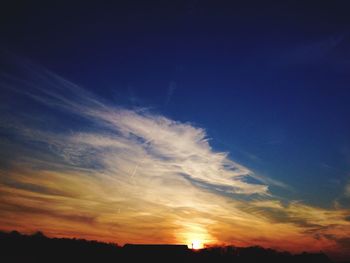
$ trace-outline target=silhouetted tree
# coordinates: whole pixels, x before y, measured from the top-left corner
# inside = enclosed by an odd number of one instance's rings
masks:
[[[35,262],[85,262],[100,262],[104,263],[113,262],[181,262],[215,262],[222,263],[226,262],[243,263],[257,262],[282,263],[330,263],[331,261],[324,253],[303,253],[296,255],[291,254],[287,252],[281,252],[256,246],[252,247],[242,248],[230,246],[224,247],[213,247],[200,250],[192,250],[182,245],[125,245],[123,248],[115,244],[98,242],[99,241],[88,241],[83,239],[53,238],[48,238],[41,232],[37,232],[32,235],[23,235],[16,231],[9,232],[11,233],[0,232],[1,262],[24,262],[28,263]]]

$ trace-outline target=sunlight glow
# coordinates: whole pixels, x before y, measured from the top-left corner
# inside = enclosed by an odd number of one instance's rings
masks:
[[[217,240],[210,235],[207,230],[207,226],[211,223],[211,221],[207,219],[197,219],[198,222],[194,222],[182,221],[181,224],[182,228],[183,226],[183,230],[177,232],[177,238],[179,243],[186,243],[189,249],[199,250],[197,249],[202,249],[208,245],[217,243]]]
[[[202,249],[203,247],[203,245],[201,241],[197,240],[192,240],[191,244],[188,246],[192,249]]]

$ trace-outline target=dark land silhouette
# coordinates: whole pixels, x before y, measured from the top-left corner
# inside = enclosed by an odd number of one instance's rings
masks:
[[[301,263],[307,262],[326,263],[332,262],[324,253],[303,253],[295,255],[287,252],[281,252],[256,246],[247,248],[229,246],[223,247],[212,247],[199,250],[188,249],[186,245],[156,245],[148,244],[143,245],[127,244],[123,246],[119,246],[116,244],[80,239],[56,238],[49,238],[40,232],[30,235],[24,235],[16,231],[13,231],[9,233],[0,231],[0,261],[3,262],[102,262],[220,262],[268,262],[275,263],[279,262],[288,263],[296,262]]]

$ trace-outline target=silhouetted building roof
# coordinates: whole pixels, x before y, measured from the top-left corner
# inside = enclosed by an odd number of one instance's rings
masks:
[[[180,251],[184,251],[188,250],[188,249],[187,245],[178,245],[160,244],[126,244],[125,243],[124,248],[128,249],[143,250],[143,249],[150,250],[167,250]]]
[[[189,250],[187,245],[182,245],[164,244],[125,244],[124,247],[126,249],[135,251],[150,252],[156,251],[159,252],[182,252],[187,251]]]

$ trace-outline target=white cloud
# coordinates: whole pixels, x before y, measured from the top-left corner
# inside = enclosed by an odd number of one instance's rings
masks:
[[[155,176],[164,177],[176,175],[185,178],[199,186],[204,186],[209,189],[230,193],[243,194],[268,194],[268,185],[248,183],[244,178],[253,173],[249,169],[229,159],[227,154],[214,151],[209,143],[205,130],[194,126],[189,123],[178,122],[157,114],[153,114],[144,110],[131,110],[104,103],[90,93],[50,72],[42,71],[41,82],[37,80],[25,81],[26,85],[15,84],[17,92],[22,92],[33,99],[60,111],[64,111],[90,121],[91,125],[87,127],[83,127],[78,131],[72,130],[68,133],[56,132],[55,133],[24,126],[19,131],[32,140],[44,142],[48,144],[63,157],[65,161],[74,165],[82,166],[88,163],[96,162],[102,165],[106,172],[116,169],[115,165],[122,167],[129,165],[133,166],[132,171],[133,177],[142,170],[148,176]]]

